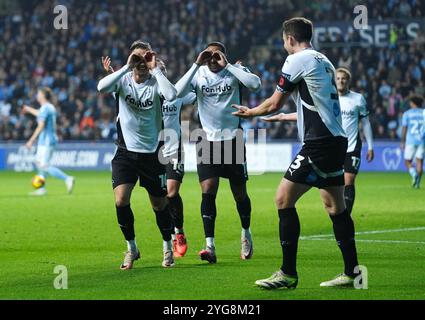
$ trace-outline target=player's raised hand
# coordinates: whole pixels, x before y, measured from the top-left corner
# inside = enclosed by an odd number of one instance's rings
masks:
[[[200,66],[201,66],[207,63],[212,57],[212,52],[210,50],[206,49],[207,50],[202,51],[198,56],[195,63]]]
[[[217,62],[223,68],[227,66],[228,62],[227,58],[223,52],[219,51],[215,51],[212,56]]]
[[[372,162],[374,159],[374,151],[372,150],[368,150],[366,158],[368,162]]]
[[[29,111],[30,107],[26,105],[23,105],[21,110],[21,114],[25,114],[29,113]]]
[[[156,68],[157,66],[156,53],[153,51],[149,51],[145,54],[144,58],[146,62],[146,64],[149,70],[152,70]]]
[[[249,118],[253,116],[250,114],[250,110],[249,108],[245,106],[237,105],[233,104],[232,107],[236,109],[238,111],[233,112],[232,115],[237,116],[243,118]]]
[[[111,60],[109,56],[103,57],[102,55],[102,64],[103,68],[105,71],[105,72],[109,73],[113,73],[114,71],[114,70],[111,65]]]
[[[266,122],[277,122],[286,121],[287,119],[286,114],[282,113],[267,117],[261,117],[260,119]]]
[[[127,65],[128,65],[130,69],[134,69],[142,60],[143,58],[138,55],[134,53],[132,53],[129,57],[127,61]]]

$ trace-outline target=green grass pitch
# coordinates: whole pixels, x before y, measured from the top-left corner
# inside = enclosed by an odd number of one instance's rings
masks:
[[[358,177],[356,202],[353,214],[356,224],[360,263],[368,268],[368,290],[319,288],[319,283],[343,272],[341,255],[332,237],[326,236],[300,240],[298,262],[300,281],[297,290],[264,291],[253,286],[255,280],[269,276],[281,265],[281,251],[278,239],[278,219],[273,200],[275,191],[282,174],[270,174],[251,176],[248,187],[253,206],[252,228],[255,248],[253,259],[249,261],[240,261],[240,223],[227,181],[222,179],[218,197],[218,215],[216,227],[217,265],[209,265],[200,261],[196,253],[204,246],[202,222],[199,211],[201,197],[196,175],[187,173],[182,189],[185,211],[185,228],[188,239],[189,249],[186,257],[178,260],[174,268],[165,270],[161,267],[162,255],[162,241],[144,189],[136,188],[133,194],[132,206],[135,213],[137,240],[143,256],[128,273],[118,270],[126,247],[116,221],[109,172],[78,172],[75,192],[72,196],[66,195],[63,183],[53,179],[48,179],[48,196],[41,198],[29,198],[31,174],[1,172],[0,177],[0,299],[230,299],[425,299],[425,189],[417,190],[410,188],[408,174],[362,173]],[[324,212],[317,190],[311,190],[300,202],[298,207],[303,237],[332,234],[331,221]],[[68,290],[57,290],[53,288],[54,267],[62,264],[68,268]],[[370,231],[391,230],[383,233]]]

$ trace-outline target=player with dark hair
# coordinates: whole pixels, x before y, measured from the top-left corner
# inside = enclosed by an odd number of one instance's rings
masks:
[[[173,224],[172,234],[174,258],[183,257],[187,251],[187,240],[185,235],[183,226],[184,222],[183,203],[180,193],[180,189],[184,176],[184,156],[183,147],[181,139],[181,126],[180,119],[181,111],[184,106],[193,105],[196,99],[196,96],[192,91],[182,98],[177,98],[172,101],[164,100],[162,110],[164,126],[164,145],[162,149],[162,153],[166,168],[167,184],[167,197],[169,201],[171,215]],[[102,64],[105,71],[109,74],[114,72],[110,57],[102,57]],[[162,72],[167,75],[165,63],[160,59],[156,60]]]
[[[56,147],[58,140],[56,133],[56,126],[57,112],[55,107],[52,103],[53,97],[53,91],[49,88],[43,87],[38,90],[37,95],[37,102],[41,105],[40,109],[36,109],[26,105],[23,106],[22,112],[25,114],[30,114],[37,118],[37,127],[32,135],[26,144],[27,149],[31,149],[37,139],[36,168],[37,166],[38,175],[45,179],[48,175],[64,181],[68,194],[72,193],[75,182],[75,178],[66,174],[60,169],[51,165],[51,161],[55,147]],[[44,186],[31,193],[31,195],[42,196],[47,194],[46,188]]]
[[[158,139],[162,126],[162,103],[163,99],[172,100],[176,98],[176,90],[157,65],[156,54],[148,43],[137,41],[132,44],[127,64],[119,70],[103,78],[98,85],[98,90],[103,93],[115,93],[117,108],[117,124],[118,136],[117,143],[118,149],[112,161],[112,184],[114,189],[116,210],[119,224],[127,243],[127,250],[121,269],[126,270],[131,269],[135,260],[140,259],[140,253],[135,240],[134,217],[130,204],[131,194],[137,180],[148,192],[151,204],[156,216],[157,224],[163,239],[163,267],[170,267],[174,265],[171,236],[172,224],[167,197],[165,167],[159,160],[159,151],[161,146]]]
[[[197,144],[197,169],[202,193],[201,212],[206,240],[206,248],[199,253],[201,259],[213,263],[217,262],[215,244],[216,197],[218,190],[220,176],[229,180],[231,189],[242,224],[241,249],[240,255],[242,259],[251,259],[253,252],[253,245],[250,227],[251,217],[251,202],[247,192],[246,183],[248,178],[245,155],[245,146],[239,119],[232,116],[231,105],[241,101],[241,89],[245,87],[255,92],[262,86],[259,77],[249,72],[248,69],[238,64],[233,65],[227,62],[225,45],[219,42],[211,42],[200,54],[191,68],[176,85],[179,97],[183,97],[192,91],[196,93],[199,117],[202,128],[202,134]]]
[[[359,171],[361,160],[362,141],[360,137],[359,128],[361,122],[362,128],[368,146],[368,150],[366,158],[369,163],[374,160],[373,142],[373,137],[372,128],[368,117],[369,113],[367,107],[365,98],[360,94],[350,90],[351,74],[349,70],[345,68],[338,68],[336,71],[336,81],[341,109],[343,127],[348,139],[348,148],[345,160],[344,167],[345,192],[344,193],[347,210],[351,214],[355,198],[355,179]]]
[[[419,189],[422,175],[423,173],[423,161],[425,150],[425,126],[424,111],[422,108],[423,99],[418,96],[412,96],[409,100],[410,109],[405,112],[402,117],[402,138],[401,149],[404,150],[404,154],[405,164],[412,178],[412,187]],[[416,162],[416,169],[413,165],[414,158]]]
[[[341,113],[335,79],[335,68],[326,56],[314,50],[311,45],[313,27],[312,22],[304,18],[294,18],[284,22],[283,27],[284,46],[289,55],[284,63],[278,85],[274,94],[252,110],[244,106],[234,106],[237,110],[234,115],[247,118],[271,114],[281,109],[291,95],[297,106],[297,112],[292,114],[279,114],[265,119],[272,121],[297,120],[299,133],[303,146],[286,173],[277,190],[275,202],[278,210],[280,239],[283,256],[283,262],[281,268],[269,278],[256,281],[257,285],[265,289],[296,288],[298,281],[296,263],[300,226],[296,205],[299,199],[313,187],[319,188],[323,204],[333,223],[334,234],[342,254],[345,266],[344,273],[330,281],[321,283],[321,286],[352,286],[357,272],[358,261],[354,237],[354,223],[345,205],[344,196],[344,172],[343,167],[347,149],[347,140],[342,125]]]

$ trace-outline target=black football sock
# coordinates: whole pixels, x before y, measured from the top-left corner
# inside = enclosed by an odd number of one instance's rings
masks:
[[[251,202],[249,197],[247,196],[243,201],[239,202],[237,202],[237,209],[240,217],[241,223],[243,229],[249,229],[251,221]]]
[[[330,216],[333,223],[333,228],[336,240],[339,247],[342,253],[343,258],[345,267],[344,273],[349,276],[354,276],[354,269],[358,264],[356,247],[355,242],[355,232],[354,223],[348,211],[347,210],[335,216]]]
[[[124,236],[127,241],[130,241],[135,239],[134,223],[134,216],[132,211],[130,205],[123,207],[116,207],[117,216],[119,225]]]
[[[216,214],[217,216],[216,207],[216,195],[212,194],[202,194],[201,213],[203,221],[205,236],[207,238],[214,237],[215,226]]]
[[[279,209],[278,211],[279,215],[279,229],[281,245],[282,248],[283,262],[281,269],[285,274],[293,276],[297,276],[296,264],[298,241],[300,234],[300,225],[299,218],[297,212],[295,208]]]
[[[177,194],[177,196],[170,198],[168,198],[169,200],[170,211],[173,225],[176,228],[182,230],[183,228],[184,221],[183,210],[183,203],[180,194]]]
[[[351,214],[354,203],[355,197],[355,186],[353,185],[346,185],[345,188],[344,194],[346,207],[347,207],[347,211]]]
[[[162,235],[164,241],[170,241],[173,227],[172,226],[172,222],[169,208],[168,204],[163,210],[159,211],[154,210],[156,215],[156,219],[157,225]]]

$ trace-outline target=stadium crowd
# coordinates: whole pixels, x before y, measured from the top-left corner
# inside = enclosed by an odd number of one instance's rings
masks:
[[[112,140],[115,135],[115,103],[111,96],[98,94],[96,90],[97,81],[104,75],[100,57],[108,55],[112,58],[113,66],[117,68],[126,61],[129,46],[132,41],[139,38],[152,43],[153,47],[166,62],[169,77],[174,83],[183,75],[207,42],[218,39],[227,45],[231,61],[240,60],[263,79],[263,88],[259,93],[244,95],[244,102],[252,106],[273,92],[284,60],[280,30],[282,21],[290,16],[301,14],[315,21],[352,21],[355,1],[297,1],[235,0],[219,2],[210,0],[108,1],[95,1],[69,0],[61,2],[68,8],[69,30],[55,30],[53,26],[55,1],[47,0],[41,1],[25,0],[13,12],[0,14],[0,140],[7,141],[28,139],[34,128],[35,120],[21,114],[21,107],[24,103],[34,105],[36,89],[41,86],[51,87],[56,95],[56,104],[59,114],[58,134],[61,140]],[[335,66],[345,66],[351,69],[354,77],[353,90],[361,92],[365,95],[371,112],[372,124],[376,138],[398,139],[401,112],[407,108],[407,98],[413,94],[424,95],[425,68],[424,41],[419,38],[414,41],[406,41],[403,32],[394,28],[389,46],[364,48],[349,45],[357,35],[336,40],[339,45],[320,48],[333,62]],[[377,19],[423,18],[424,13],[419,0],[371,0],[366,2],[370,17]],[[255,119],[243,122],[243,128],[267,128],[271,139],[297,138],[295,123],[267,124]],[[183,119],[190,119],[196,127],[196,109],[189,108],[183,111]],[[291,103],[284,107],[284,111],[291,111],[294,107]]]

